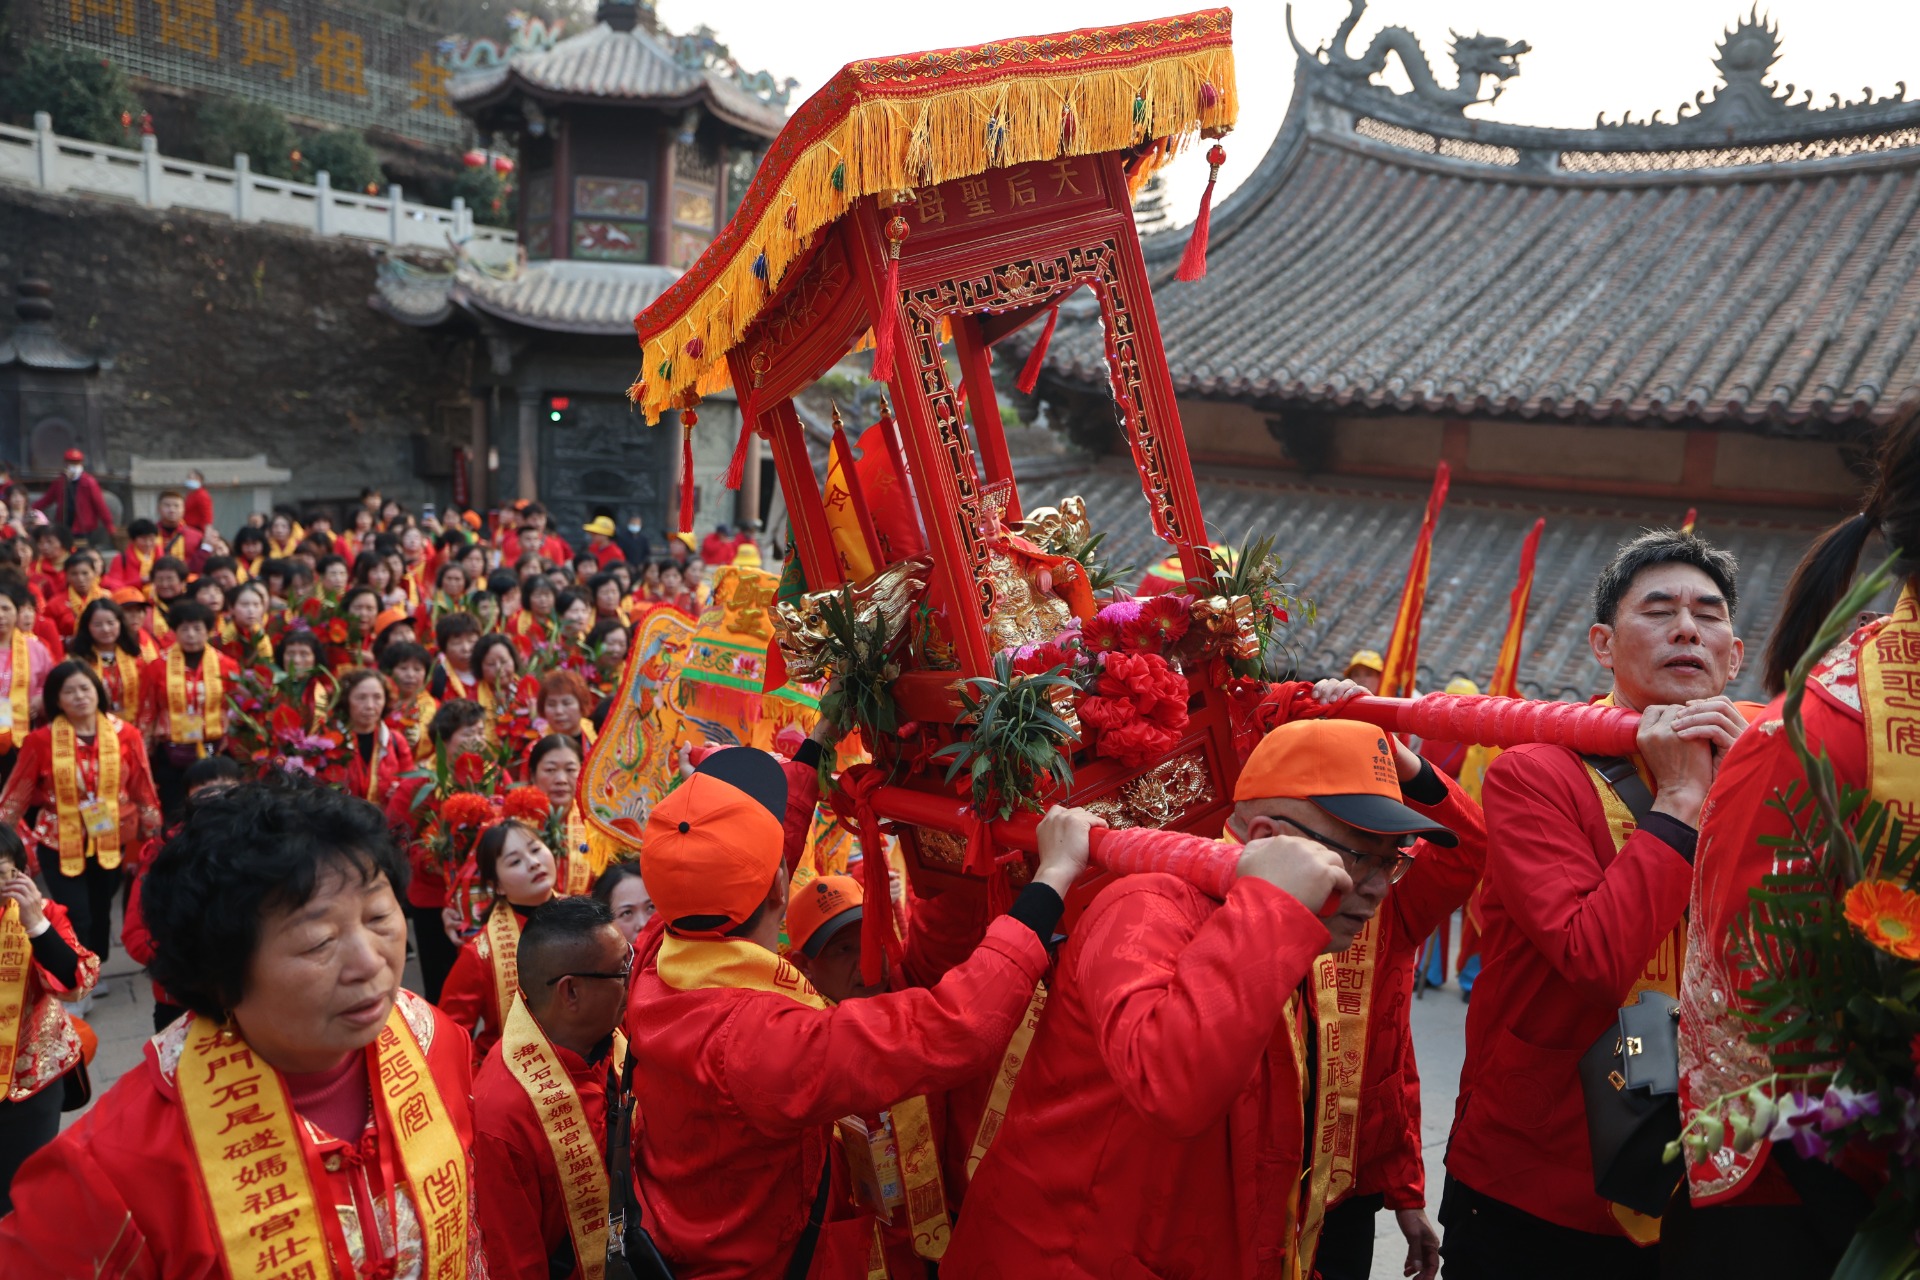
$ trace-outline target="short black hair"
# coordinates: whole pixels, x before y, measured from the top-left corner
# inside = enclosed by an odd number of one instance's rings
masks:
[[[297,910],[312,900],[327,872],[337,869],[368,883],[384,876],[398,898],[404,891],[408,871],[379,808],[363,800],[301,779],[282,778],[271,781],[240,783],[190,807],[183,827],[158,854],[141,885],[143,912],[156,949],[150,972],[177,1001],[208,1018],[221,1019],[244,997],[246,976],[261,939],[265,914]]]
[[[444,653],[451,640],[467,634],[479,635],[482,629],[478,619],[468,613],[462,611],[447,614],[441,617],[435,625],[436,648]]]
[[[161,556],[155,560],[149,571],[149,578],[163,571],[171,571],[184,582],[189,575],[188,568],[185,562],[181,558],[170,556]]]
[[[610,908],[590,895],[556,897],[531,912],[521,933],[516,955],[520,988],[530,1007],[544,1004],[551,998],[557,979],[580,963],[579,952],[601,931],[614,924]]]
[[[207,606],[191,598],[185,598],[174,604],[169,608],[167,616],[168,626],[175,631],[196,622],[212,628],[215,614]]]
[[[47,712],[50,717],[59,713],[59,698],[67,683],[76,676],[85,677],[95,689],[97,699],[96,708],[99,713],[109,712],[109,700],[102,680],[90,663],[70,658],[59,663],[48,671],[43,686],[47,700]]]
[[[0,826],[0,859],[8,862],[18,871],[25,873],[28,869],[23,839],[12,825]]]
[[[531,574],[521,581],[520,588],[523,601],[530,599],[536,592],[544,590],[551,595],[558,596],[558,589],[549,577],[542,574]]]
[[[126,527],[126,534],[129,539],[138,538],[144,536],[158,536],[159,531],[157,523],[151,519],[140,517],[129,522]]]
[[[291,630],[283,636],[275,650],[276,663],[284,670],[287,666],[286,657],[289,650],[295,647],[306,647],[314,656],[317,669],[325,652],[316,633],[304,628]]]
[[[476,673],[481,671],[488,656],[494,649],[503,649],[510,655],[516,675],[521,671],[521,656],[512,639],[499,632],[491,632],[481,637],[469,658],[470,667]]]
[[[624,858],[614,858],[596,879],[591,891],[592,898],[611,909],[612,897],[619,884],[628,878],[641,879],[642,873],[637,861],[631,861]]]
[[[416,642],[400,642],[386,645],[378,660],[379,669],[390,676],[402,663],[411,661],[419,663],[422,667],[431,670],[433,663],[432,656],[424,646]]]
[[[1697,568],[1713,580],[1726,602],[1730,620],[1737,606],[1737,561],[1732,554],[1693,534],[1675,529],[1644,530],[1640,535],[1622,544],[1595,583],[1592,600],[1594,622],[1610,626],[1615,622],[1619,606],[1638,574],[1663,564],[1683,564]]]
[[[230,756],[222,754],[212,754],[189,764],[182,774],[182,784],[187,791],[213,783],[228,781],[239,782],[245,775],[239,763]]]
[[[202,574],[210,578],[222,571],[238,572],[238,564],[236,559],[229,555],[218,555],[209,557],[203,562]]]
[[[527,776],[530,780],[545,757],[557,750],[565,749],[571,751],[584,762],[585,756],[581,741],[576,736],[551,733],[539,739],[529,751],[527,763]]]
[[[507,594],[517,591],[520,585],[519,579],[510,569],[495,569],[487,574],[484,586],[492,594],[504,598]]]
[[[455,698],[441,703],[429,723],[429,737],[436,744],[445,743],[462,730],[471,726],[484,723],[487,717],[485,709],[475,700],[463,698]]]
[[[9,581],[0,581],[0,595],[13,602],[17,609],[23,609],[33,602],[32,593],[24,583]]]

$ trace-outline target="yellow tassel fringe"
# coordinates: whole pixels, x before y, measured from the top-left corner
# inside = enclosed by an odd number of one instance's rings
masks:
[[[661,329],[649,328],[647,312],[637,320],[645,363],[629,394],[649,421],[731,385],[726,357],[777,290],[787,268],[809,247],[815,234],[866,196],[922,188],[994,168],[1132,148],[1146,141],[1159,142],[1134,179],[1138,185],[1196,135],[1218,136],[1233,127],[1238,107],[1231,47],[1221,44],[1190,52],[1170,52],[1139,64],[1068,74],[1014,74],[996,83],[933,91],[920,98],[861,97],[829,134],[795,158],[755,228],[704,292]],[[1062,140],[1066,105],[1075,121],[1071,141]],[[765,253],[768,282],[754,276],[754,262]],[[1215,91],[1212,106],[1201,106],[1203,85]],[[883,62],[858,65],[850,70],[887,70]],[[998,119],[1005,128],[990,132],[988,123]],[[697,338],[699,357],[687,354]]]

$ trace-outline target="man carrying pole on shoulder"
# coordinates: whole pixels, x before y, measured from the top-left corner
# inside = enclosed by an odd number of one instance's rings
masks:
[[[1579,1067],[1581,1058],[1643,992],[1676,993],[1686,942],[1686,915],[1701,808],[1722,758],[1746,725],[1723,691],[1739,671],[1744,648],[1734,632],[1737,569],[1731,556],[1688,532],[1650,531],[1622,546],[1595,584],[1589,641],[1597,663],[1612,674],[1611,703],[1643,712],[1634,757],[1623,759],[1585,758],[1558,744],[1538,743],[1508,749],[1487,770],[1482,794],[1488,837],[1481,951],[1486,960],[1468,1014],[1466,1055],[1447,1158],[1448,1177],[1441,1210],[1447,1280],[1529,1280],[1541,1276],[1619,1280],[1657,1276],[1660,1221],[1597,1195]]]
[[[889,992],[831,1007],[794,967],[776,954],[789,886],[782,827],[788,812],[788,778],[771,755],[736,747],[709,755],[683,784],[653,806],[644,835],[646,877],[658,914],[640,938],[627,1027],[635,1068],[634,1184],[646,1227],[679,1280],[863,1276],[874,1239],[872,1216],[848,1211],[848,1171],[834,1152],[833,1123],[986,1074],[999,1060],[1048,961],[1046,945],[1063,909],[1063,895],[1087,864],[1091,814],[1056,809],[1040,824],[1040,866],[1007,915],[991,924],[979,948],[931,988]]]

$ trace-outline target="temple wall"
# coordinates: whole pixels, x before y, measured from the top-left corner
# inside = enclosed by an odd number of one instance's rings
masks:
[[[374,268],[369,245],[188,213],[151,211],[101,198],[47,195],[0,185],[0,282],[10,300],[13,283],[31,273],[52,283],[56,331],[69,345],[110,359],[93,389],[107,444],[103,469],[109,482],[128,474],[129,458],[266,456],[294,474],[276,497],[301,502],[351,498],[368,483],[409,504],[449,498],[445,477],[417,475],[415,435],[463,444],[468,427],[469,343],[402,326],[370,306]],[[4,310],[0,325],[10,330],[14,317]]]

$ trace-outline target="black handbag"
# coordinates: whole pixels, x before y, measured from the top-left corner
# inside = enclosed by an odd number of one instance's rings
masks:
[[[1579,1073],[1582,1085],[1596,1194],[1649,1217],[1661,1217],[1684,1171],[1681,1162],[1666,1163],[1664,1149],[1679,1137],[1682,1129],[1678,1101],[1678,1004],[1671,996],[1643,991],[1637,1003],[1620,1009],[1615,1027],[1609,1028],[1581,1059]]]
[[[1583,1056],[1579,1064],[1596,1194],[1649,1217],[1661,1217],[1683,1174],[1683,1163],[1664,1161],[1665,1148],[1680,1137],[1677,1001],[1662,992],[1643,991],[1635,1004],[1620,1008],[1615,1024],[1607,1029]],[[1614,790],[1638,823],[1644,823],[1654,798],[1630,759],[1588,757],[1588,762]]]

